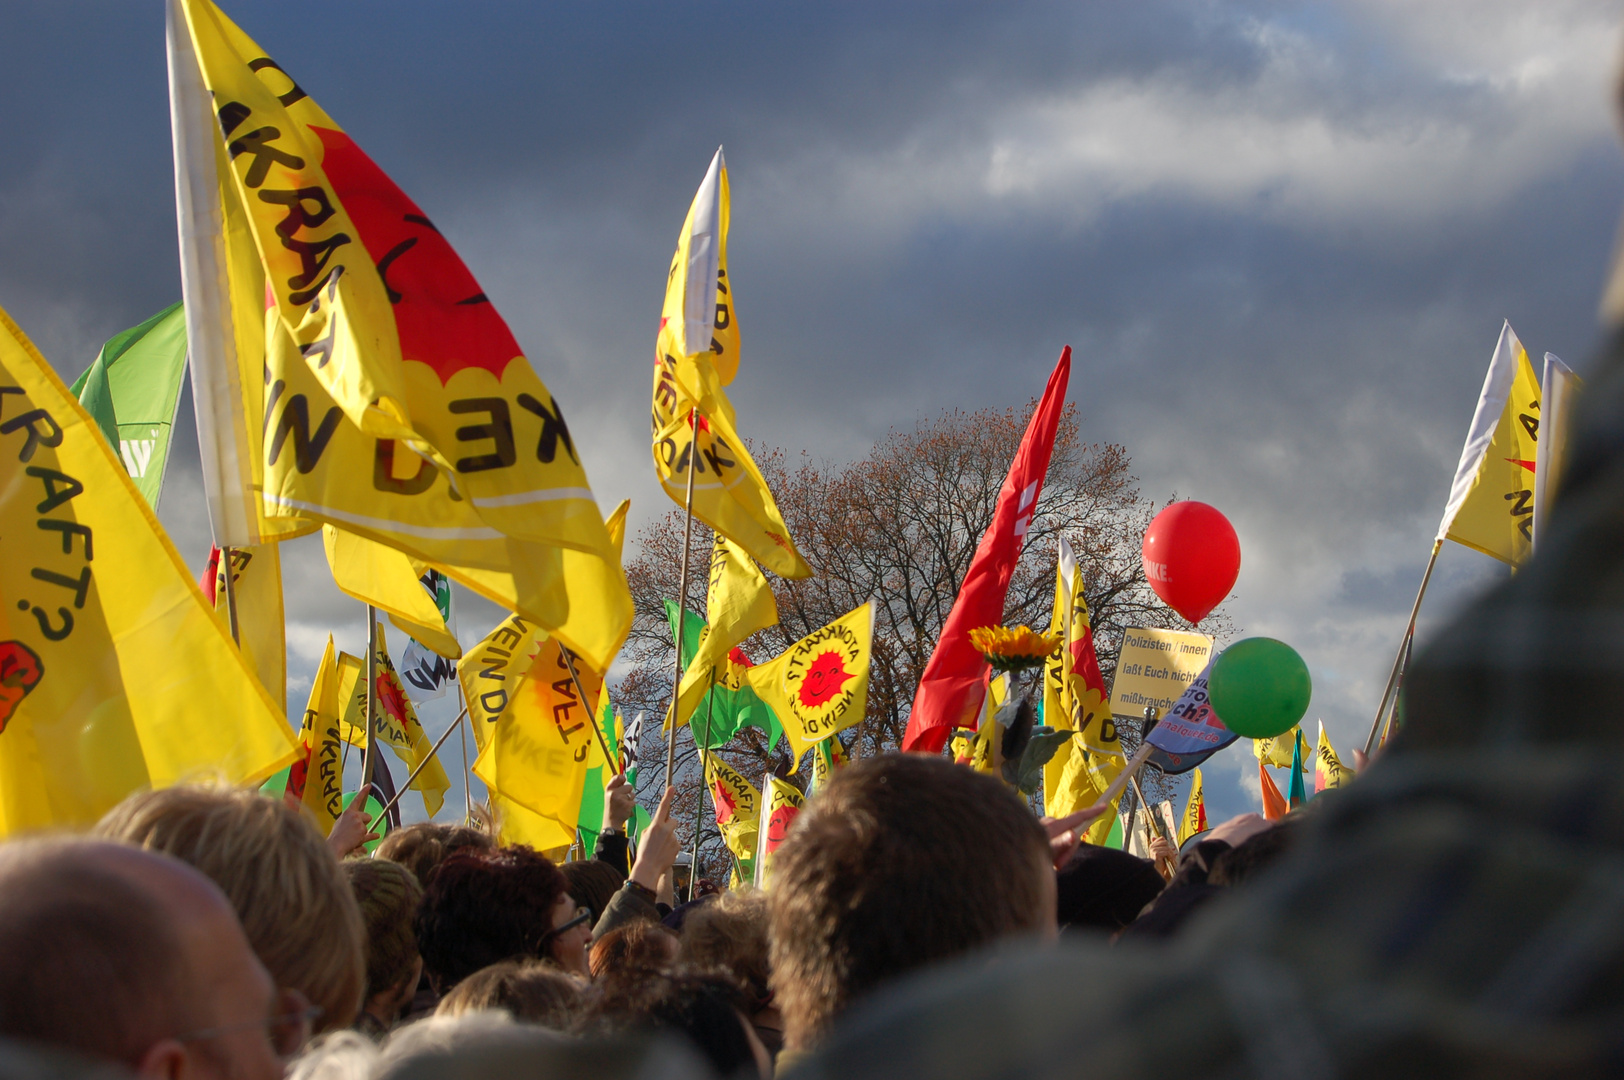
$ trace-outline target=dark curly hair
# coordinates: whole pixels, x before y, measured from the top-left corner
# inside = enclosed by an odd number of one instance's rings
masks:
[[[611,1036],[628,1031],[651,1030],[673,1032],[687,1038],[704,1056],[720,1076],[729,1077],[742,1072],[755,1073],[754,1049],[747,1031],[748,1022],[738,1008],[740,990],[724,974],[643,971],[637,978],[617,979],[596,986],[574,1030],[579,1035]]]
[[[517,846],[488,851],[461,851],[448,856],[430,877],[416,920],[418,947],[433,986],[442,994],[468,975],[495,963],[522,956],[548,960],[553,908],[567,887],[563,874],[549,859],[527,847]]]

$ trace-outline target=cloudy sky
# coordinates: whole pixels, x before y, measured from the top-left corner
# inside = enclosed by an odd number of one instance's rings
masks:
[[[1362,740],[1413,595],[1501,320],[1509,318],[1536,359],[1549,349],[1583,370],[1597,337],[1596,300],[1614,240],[1624,182],[1611,102],[1624,8],[1614,1],[1072,4],[577,4],[228,0],[224,8],[424,207],[465,258],[570,416],[601,505],[631,497],[634,524],[666,510],[647,459],[648,360],[674,235],[714,148],[726,144],[734,197],[730,260],[746,363],[731,391],[745,435],[833,461],[859,455],[883,432],[949,408],[1020,403],[1038,394],[1062,344],[1076,349],[1071,389],[1088,437],[1125,443],[1147,495],[1198,498],[1224,509],[1239,530],[1245,563],[1230,610],[1241,629],[1295,644],[1314,672],[1314,705],[1340,750]],[[108,336],[179,298],[161,0],[4,0],[0,63],[7,150],[0,158],[0,302],[70,380]],[[291,697],[299,708],[327,631],[360,652],[363,615],[328,582],[318,540],[286,553]],[[187,399],[160,516],[195,567],[209,546]],[[1431,627],[1502,573],[1491,560],[1451,545],[1441,562],[1422,622]],[[1250,755],[1237,747],[1208,766],[1209,812],[1218,817],[1257,805]],[[496,620],[490,605],[464,605],[461,632],[473,640]],[[451,719],[442,702],[428,709],[431,732]]]

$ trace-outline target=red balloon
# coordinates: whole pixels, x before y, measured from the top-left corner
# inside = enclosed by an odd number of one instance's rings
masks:
[[[1214,507],[1200,502],[1186,501],[1169,505],[1153,519],[1142,541],[1142,562],[1148,582],[1161,599],[1191,623],[1198,623],[1228,596],[1237,579],[1241,560],[1239,540],[1229,520]]]

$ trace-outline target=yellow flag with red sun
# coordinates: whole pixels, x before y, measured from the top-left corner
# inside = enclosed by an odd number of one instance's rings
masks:
[[[744,671],[744,680],[775,714],[791,744],[796,770],[805,751],[830,735],[860,723],[866,711],[872,638],[872,603],[866,603],[798,641],[778,657]]]

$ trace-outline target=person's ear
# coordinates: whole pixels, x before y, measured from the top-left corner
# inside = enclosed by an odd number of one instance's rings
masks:
[[[155,1043],[145,1051],[136,1065],[135,1073],[142,1080],[187,1080],[191,1074],[188,1050],[182,1043],[172,1038],[165,1038]]]

